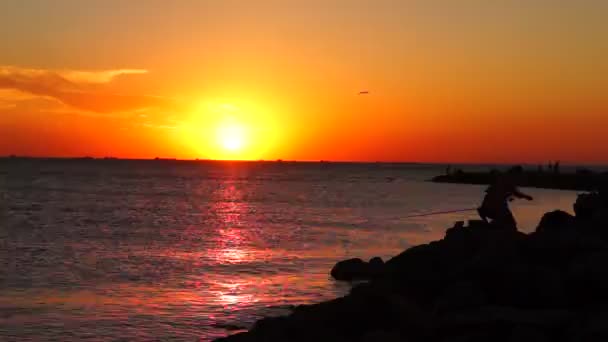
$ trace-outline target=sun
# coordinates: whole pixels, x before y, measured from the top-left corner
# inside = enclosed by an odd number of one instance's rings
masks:
[[[184,141],[196,157],[202,156],[206,159],[215,160],[261,160],[276,141],[278,128],[274,120],[274,109],[265,103],[263,107],[258,102],[244,101],[227,102],[216,100],[206,100],[195,106],[195,107],[176,138]]]
[[[236,152],[242,150],[245,146],[245,131],[243,126],[236,122],[228,122],[218,127],[217,134],[217,139],[220,146],[225,150],[231,152]]]

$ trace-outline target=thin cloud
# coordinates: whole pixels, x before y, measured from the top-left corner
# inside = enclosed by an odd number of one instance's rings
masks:
[[[123,69],[99,71],[79,71],[67,70],[59,71],[21,68],[9,66],[0,67],[0,89],[11,90],[40,97],[50,97],[66,105],[77,109],[101,113],[126,112],[139,110],[143,108],[155,108],[168,106],[170,101],[164,98],[155,96],[132,94],[116,94],[100,89],[90,89],[86,84],[99,84],[110,83],[116,76],[131,74],[146,74],[147,70],[133,69]]]
[[[5,103],[1,101],[0,102],[0,110],[5,110],[12,109],[16,108],[17,105],[14,103]]]
[[[147,74],[149,70],[143,69],[117,69],[90,71],[78,70],[67,70],[69,69],[57,70],[25,68],[10,66],[0,66],[0,76],[9,75],[23,79],[32,78],[38,78],[55,79],[55,81],[63,82],[56,78],[57,76],[62,79],[69,82],[78,83],[101,84],[110,82],[120,75],[138,75]]]
[[[115,78],[122,75],[136,75],[147,74],[149,70],[141,69],[119,69],[115,70],[93,71],[83,71],[67,70],[59,71],[58,74],[68,80],[73,82],[92,83],[109,83]]]
[[[0,89],[0,101],[3,102],[17,102],[38,98],[38,96],[33,95],[26,93],[13,89]]]

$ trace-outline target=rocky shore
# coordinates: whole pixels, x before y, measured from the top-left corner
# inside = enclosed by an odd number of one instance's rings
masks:
[[[576,172],[570,173],[550,172],[539,170],[530,170],[522,171],[518,184],[519,186],[537,188],[585,191],[590,191],[596,189],[604,184],[608,184],[608,172],[599,173],[584,169],[581,169]],[[431,179],[432,182],[443,183],[471,184],[482,185],[492,184],[500,172],[497,170],[493,170],[486,172],[467,172],[460,170],[454,170],[456,171],[437,176]]]
[[[593,193],[580,196],[574,206],[575,216],[562,211],[549,212],[543,216],[535,232],[526,234],[513,230],[501,229],[480,221],[459,222],[449,229],[442,240],[410,248],[384,263],[378,258],[366,262],[356,259],[339,262],[330,273],[339,280],[369,280],[352,288],[350,294],[334,300],[317,304],[296,306],[289,316],[260,319],[249,331],[216,340],[226,342],[271,341],[405,341],[469,342],[564,341],[608,341],[608,204],[605,197]]]

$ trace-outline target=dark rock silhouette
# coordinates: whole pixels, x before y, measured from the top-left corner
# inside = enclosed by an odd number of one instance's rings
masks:
[[[330,273],[332,277],[338,280],[344,280],[349,281],[359,279],[369,279],[368,274],[369,268],[369,264],[358,258],[350,259],[338,262],[332,269]]]
[[[557,210],[552,212],[546,213],[542,218],[536,230],[538,232],[557,231],[569,229],[574,227],[574,221],[575,217],[561,210]]]
[[[608,207],[608,203],[603,193],[597,192],[583,194],[578,196],[576,201],[574,205],[574,210],[577,217],[584,219],[591,219],[596,216],[604,214],[604,211],[601,209]]]
[[[356,280],[369,280],[374,278],[381,274],[384,270],[384,263],[382,259],[378,257],[374,257],[368,263],[358,258],[350,259],[338,262],[332,269],[330,273],[333,278],[337,280],[351,281]]]
[[[289,316],[261,319],[247,332],[224,338],[218,341],[422,341],[438,342],[461,341],[493,341],[504,342],[537,341],[608,341],[608,233],[607,205],[602,206],[593,201],[592,210],[584,206],[586,195],[582,195],[576,212],[584,214],[573,216],[560,210],[544,214],[535,232],[528,234],[506,229],[480,221],[459,222],[447,230],[443,239],[408,249],[385,263],[375,258],[368,263],[360,259],[352,259],[340,262],[331,271],[336,279],[370,279],[365,283],[354,286],[347,296],[318,304],[297,306]]]
[[[378,272],[384,265],[384,261],[379,257],[375,257],[371,259],[370,259],[369,263],[372,268],[377,270]]]

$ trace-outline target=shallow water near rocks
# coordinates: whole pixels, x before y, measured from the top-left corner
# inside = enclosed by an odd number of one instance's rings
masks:
[[[441,238],[454,221],[476,218],[474,212],[411,218],[405,216],[421,213],[475,207],[480,201],[484,187],[423,182],[446,169],[443,165],[300,163],[232,163],[224,162],[0,160],[0,334],[1,341],[81,341],[138,341],[161,340],[205,341],[244,329],[263,316],[286,314],[291,305],[313,303],[343,295],[349,290],[348,284],[332,281],[328,273],[336,261],[353,257],[370,258],[376,255],[386,259],[410,246]],[[533,230],[543,213],[556,209],[570,211],[577,192],[534,189],[524,189],[536,198],[533,202],[515,202],[511,205],[523,231]]]

